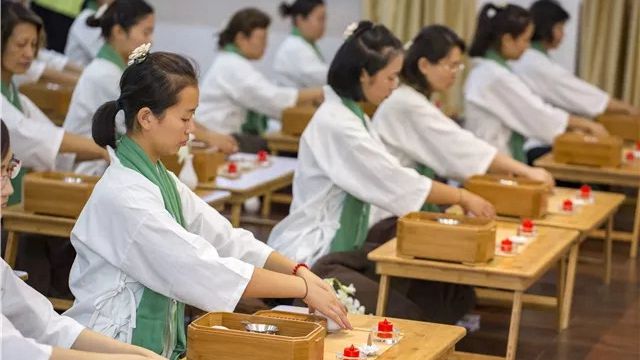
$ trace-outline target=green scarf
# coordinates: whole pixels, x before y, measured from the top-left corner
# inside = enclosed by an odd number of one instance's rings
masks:
[[[96,56],[98,58],[104,59],[111,62],[117,66],[123,71],[124,71],[127,65],[119,54],[115,50],[112,46],[107,43],[105,43],[98,52]]]
[[[268,124],[268,116],[254,111],[247,108],[247,114],[245,118],[245,122],[241,126],[241,132],[244,134],[258,135],[262,135],[266,131]],[[243,57],[245,57],[241,52],[239,48],[233,43],[228,43],[223,48],[224,51],[235,53]]]
[[[366,203],[347,193],[343,202],[343,206],[340,218],[340,226],[333,239],[331,245],[330,252],[340,252],[356,250],[362,248],[367,236],[370,210],[370,204]],[[342,98],[343,104],[357,116],[361,120],[364,127],[368,130],[363,111],[355,101],[347,98]]]
[[[531,43],[530,47],[548,56],[548,52],[546,48],[543,46],[542,42],[538,41],[535,41]]]
[[[434,170],[431,168],[427,166],[422,164],[418,164],[416,167],[416,171],[421,175],[425,176],[431,179],[435,179],[436,174]],[[435,204],[428,203],[424,203],[421,209],[421,211],[432,212],[437,212],[439,213],[443,211]]]
[[[98,7],[98,5],[96,1],[94,0],[88,0],[85,5],[85,9],[89,9],[95,11],[97,11]]]
[[[11,82],[7,83],[3,82],[0,82],[1,92],[4,97],[15,107],[21,112],[24,112],[21,104],[20,99],[19,93],[15,85]],[[17,176],[13,179],[11,179],[12,186],[14,190],[13,194],[9,197],[8,201],[8,205],[12,205],[20,203],[22,198],[22,187],[24,175],[29,171],[24,167],[22,167],[19,172]]]
[[[298,28],[294,26],[292,29],[291,34],[299,37],[309,44],[314,50],[319,59],[324,62],[324,58],[316,44],[316,43],[309,40],[304,37]]]
[[[184,329],[184,304],[176,301],[145,287],[139,304],[137,308],[136,325],[132,338],[132,344],[141,346],[164,356],[168,356],[172,359],[178,359],[186,349],[186,339]],[[160,189],[164,203],[166,209],[178,223],[184,227],[185,223],[183,216],[180,199],[175,183],[161,161],[153,164],[142,148],[126,135],[121,137],[117,147],[116,153],[123,166],[127,167],[141,174]],[[167,344],[165,340],[171,334],[171,343]]]
[[[512,129],[511,136],[509,140],[509,146],[512,158],[521,162],[525,163],[527,162],[525,153],[524,148],[525,139],[523,135],[517,132]],[[500,65],[511,71],[511,70],[506,61],[499,53],[492,49],[489,49],[485,54],[485,58],[492,60],[496,62]]]

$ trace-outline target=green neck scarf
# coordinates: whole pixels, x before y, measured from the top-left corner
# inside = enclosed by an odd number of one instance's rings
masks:
[[[509,142],[509,147],[513,158],[521,162],[526,163],[526,155],[524,151],[524,146],[525,140],[524,136],[517,132],[512,129],[512,133]],[[489,49],[485,54],[485,58],[492,60],[496,62],[500,65],[511,71],[511,70],[506,61],[499,53],[492,49]]]
[[[366,203],[347,193],[343,202],[343,206],[340,218],[340,226],[335,235],[332,241],[330,251],[332,252],[342,252],[356,250],[362,248],[366,239],[368,228],[370,209],[370,204]],[[357,116],[361,120],[364,127],[368,130],[363,111],[355,101],[347,98],[342,98],[343,104]]]
[[[98,5],[96,1],[94,0],[90,0],[86,2],[85,9],[89,9],[95,11],[97,11],[98,7]]]
[[[544,46],[541,41],[535,41],[531,43],[530,47],[548,56],[548,52],[547,50]]]
[[[319,59],[324,62],[324,58],[321,53],[315,42],[313,42],[304,37],[298,28],[294,26],[292,29],[291,34],[299,37],[309,44],[314,50]]]
[[[127,65],[119,54],[115,50],[112,46],[107,43],[105,43],[98,52],[96,57],[99,58],[104,59],[111,62],[117,66],[123,71],[124,71]]]
[[[254,111],[250,109],[247,109],[247,114],[245,118],[245,122],[241,126],[241,133],[245,134],[256,135],[262,135],[266,131],[268,124],[268,116]],[[231,43],[227,43],[223,48],[223,50],[228,52],[235,53],[245,58],[246,58],[235,44]]]
[[[422,164],[418,164],[416,167],[416,170],[419,174],[429,178],[430,179],[435,179],[436,175],[435,171],[431,168],[427,166]],[[428,203],[424,203],[421,209],[421,211],[432,212],[437,212],[439,213],[443,211],[435,204]]]
[[[4,97],[15,107],[21,112],[24,112],[21,104],[18,90],[13,82],[6,83],[3,81],[0,82],[1,92]],[[22,167],[17,175],[14,179],[10,179],[15,192],[9,197],[8,201],[8,205],[12,205],[20,203],[22,198],[22,190],[23,178],[27,171],[26,167]]]
[[[184,329],[184,304],[176,301],[145,287],[139,304],[137,308],[136,325],[132,337],[132,344],[141,346],[163,356],[178,359],[186,349],[186,339]],[[176,185],[164,166],[160,161],[154,165],[142,148],[129,137],[125,135],[120,138],[117,148],[116,153],[122,165],[131,169],[141,174],[160,189],[164,203],[165,208],[180,225],[185,226],[180,199]]]

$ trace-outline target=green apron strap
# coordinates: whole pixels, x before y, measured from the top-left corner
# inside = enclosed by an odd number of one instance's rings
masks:
[[[24,167],[22,167],[15,178],[10,180],[13,188],[15,192],[9,197],[8,201],[8,205],[14,205],[20,203],[22,199],[23,187],[23,183],[24,177],[29,171]]]
[[[7,83],[3,82],[0,82],[0,86],[1,92],[9,102],[21,112],[23,112],[22,104],[21,103],[19,93],[14,83],[12,82]]]
[[[136,324],[132,336],[132,344],[144,347],[170,359],[178,359],[186,350],[186,338],[184,330],[184,304],[176,301],[145,287],[136,311]],[[159,187],[163,200],[166,209],[181,226],[185,226],[179,194],[175,183],[161,162],[153,164],[144,151],[132,139],[125,135],[120,138],[116,151],[122,165],[140,173],[153,183]]]
[[[524,163],[528,163],[524,149],[525,137],[520,134],[514,131],[513,130],[511,136],[509,140],[509,146],[513,159]]]
[[[241,126],[241,131],[243,134],[258,135],[262,135],[266,131],[268,124],[268,116],[254,111],[247,108],[247,114],[244,122]],[[223,48],[223,50],[228,52],[235,53],[243,57],[245,57],[240,50],[236,45],[232,43],[227,43]]]
[[[15,107],[21,112],[23,112],[23,110],[18,90],[13,82],[6,83],[4,82],[0,82],[0,87],[2,95]],[[13,188],[15,192],[8,198],[8,205],[12,205],[20,203],[22,198],[22,188],[24,175],[29,171],[23,166],[15,178],[10,180]]]
[[[125,70],[127,66],[124,60],[115,50],[112,46],[107,43],[105,43],[100,49],[96,56],[98,58],[104,59],[114,64],[123,71]]]
[[[292,29],[291,34],[299,37],[309,44],[314,50],[319,59],[324,62],[324,58],[320,51],[315,42],[310,41],[304,37],[298,28],[294,26]]]
[[[427,166],[419,163],[416,167],[416,171],[421,175],[425,176],[431,179],[435,179],[436,174],[434,170]],[[420,211],[431,212],[435,212],[439,213],[443,211],[436,204],[428,203],[424,203]]]
[[[370,204],[364,202],[348,193],[344,197],[343,205],[340,217],[340,226],[333,239],[331,245],[330,252],[340,252],[356,250],[362,248],[367,237],[370,211]],[[368,130],[364,117],[364,113],[360,107],[355,101],[346,98],[342,98],[343,104],[359,117],[364,127]]]
[[[543,45],[541,41],[533,41],[530,46],[531,48],[540,52],[547,56],[548,56],[548,52],[546,48]]]

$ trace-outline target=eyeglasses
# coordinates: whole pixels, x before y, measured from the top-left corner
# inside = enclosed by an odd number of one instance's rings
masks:
[[[441,66],[445,67],[445,68],[453,73],[455,73],[463,71],[465,68],[465,64],[461,63],[450,64],[448,63],[440,63]]]
[[[6,174],[2,174],[1,177],[1,181],[3,186],[5,185],[7,181],[11,179],[15,179],[19,173],[21,168],[21,161],[16,158],[13,156],[9,162],[8,166],[7,167]]]

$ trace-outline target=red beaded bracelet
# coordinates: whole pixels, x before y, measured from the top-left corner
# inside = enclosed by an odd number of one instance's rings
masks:
[[[304,263],[298,263],[294,268],[292,272],[293,275],[297,275],[298,270],[302,267],[309,269],[309,267]]]

